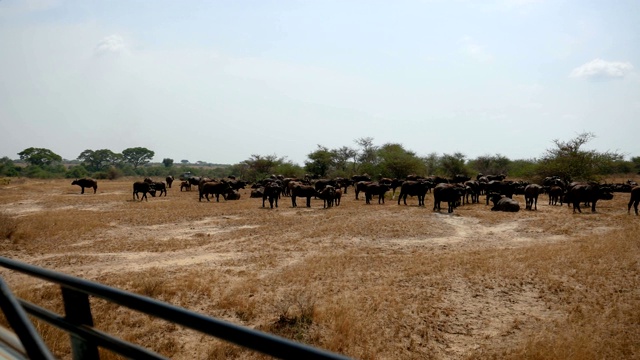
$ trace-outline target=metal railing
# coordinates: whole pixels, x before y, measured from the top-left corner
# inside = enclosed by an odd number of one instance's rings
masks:
[[[28,318],[27,313],[65,331],[70,334],[73,360],[99,358],[98,346],[129,358],[138,359],[166,359],[162,355],[95,329],[93,325],[89,296],[93,296],[174,323],[277,358],[288,359],[348,359],[343,356],[286,339],[203,315],[147,297],[106,286],[102,284],[56,272],[4,257],[0,257],[0,266],[57,284],[61,286],[65,317],[14,296],[0,276],[0,307],[11,327],[21,342],[28,357],[32,359],[53,359],[53,356]]]

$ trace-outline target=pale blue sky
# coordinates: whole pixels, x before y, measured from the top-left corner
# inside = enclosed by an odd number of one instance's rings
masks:
[[[375,144],[399,143],[418,154],[463,152],[468,158],[499,153],[513,159],[540,157],[555,139],[567,140],[586,130],[598,136],[587,147],[639,156],[640,82],[640,1],[547,1],[543,0],[447,1],[110,1],[2,0],[0,8],[0,156],[17,157],[17,153],[29,147],[45,147],[68,159],[75,159],[83,150],[109,149],[116,152],[139,145],[155,151],[157,162],[165,158],[235,164],[255,154],[284,156],[300,165],[319,143],[330,148],[353,146],[356,138],[373,137]]]

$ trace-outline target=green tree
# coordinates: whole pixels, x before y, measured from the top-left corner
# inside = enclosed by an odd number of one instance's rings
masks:
[[[428,155],[424,157],[423,158],[422,160],[424,164],[426,173],[425,175],[435,175],[438,170],[440,167],[440,157],[434,152],[433,152]]]
[[[640,174],[640,156],[636,156],[638,157],[633,157],[630,159],[632,164],[633,164],[634,171],[639,174]]]
[[[169,158],[164,158],[162,162],[166,168],[170,167],[174,166],[173,165],[174,160]]]
[[[79,155],[77,159],[81,161],[85,168],[90,171],[102,171],[107,169],[112,166],[116,165],[122,158],[122,154],[117,154],[107,149],[96,150],[96,151],[88,149],[84,151]]]
[[[355,167],[357,160],[358,151],[352,148],[345,146],[332,150],[333,157],[336,169],[342,172],[344,176],[348,171],[349,165],[352,165],[351,173],[355,173]]]
[[[459,152],[452,154],[444,154],[440,160],[440,168],[444,176],[453,177],[458,174],[468,174],[465,164],[465,155]]]
[[[122,155],[124,159],[124,162],[131,164],[135,169],[141,165],[147,164],[155,155],[154,151],[148,149],[143,147],[136,147],[132,148],[128,148],[122,151]]]
[[[480,156],[473,160],[469,161],[468,166],[476,171],[476,172],[486,174],[509,174],[511,160],[504,156],[500,154],[493,155],[495,156],[487,155]]]
[[[31,165],[38,166],[53,165],[62,161],[61,157],[48,149],[42,148],[37,148],[31,147],[26,149],[19,153],[20,159],[26,162]]]
[[[553,140],[555,147],[547,149],[540,161],[536,172],[540,177],[553,176],[558,176],[568,179],[581,181],[598,180],[598,175],[608,171],[612,168],[612,163],[623,160],[623,156],[615,152],[600,152],[593,150],[584,150],[583,146],[595,137],[594,133],[585,132],[568,141]]]
[[[9,158],[5,156],[0,159],[0,175],[5,176],[19,176],[20,174],[21,168],[15,165],[13,161]]]
[[[254,182],[265,178],[275,173],[277,167],[285,162],[285,158],[278,158],[275,154],[264,156],[253,154],[249,159],[245,160],[237,167],[233,167],[233,171],[243,168],[246,170],[244,177],[247,181]]]
[[[391,143],[387,143],[379,148],[377,156],[380,161],[379,164],[380,174],[384,177],[403,179],[410,174],[421,174],[425,172],[425,165],[421,160],[414,152],[406,150],[401,144]]]
[[[308,154],[309,161],[305,161],[305,169],[308,173],[322,177],[326,177],[329,171],[333,168],[335,163],[334,158],[334,153],[327,148],[318,144],[318,149],[313,152]]]
[[[358,154],[357,159],[360,166],[364,165],[368,165],[368,167],[374,167],[377,165],[378,161],[377,153],[378,147],[373,144],[373,138],[369,137],[355,139],[355,143],[359,145],[362,148]],[[358,170],[362,171],[361,169]]]

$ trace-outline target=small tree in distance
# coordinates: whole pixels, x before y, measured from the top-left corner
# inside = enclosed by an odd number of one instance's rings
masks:
[[[168,168],[169,167],[173,166],[173,164],[174,160],[169,158],[164,158],[162,162],[164,165],[164,166]]]

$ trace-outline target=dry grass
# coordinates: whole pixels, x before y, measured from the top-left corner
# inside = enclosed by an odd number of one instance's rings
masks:
[[[598,213],[572,214],[571,208],[547,205],[547,196],[541,196],[537,211],[495,213],[482,203],[457,208],[454,214],[431,212],[432,196],[427,195],[427,208],[418,208],[415,197],[400,207],[390,198],[385,205],[367,205],[354,199],[352,188],[339,207],[323,210],[321,200],[312,200],[312,208],[292,208],[289,198],[282,198],[278,209],[262,209],[260,199],[249,199],[247,190],[239,201],[199,202],[197,193],[169,189],[169,196],[142,202],[131,201],[132,179],[100,182],[98,193],[79,195],[80,189],[60,180],[40,181],[18,179],[0,187],[0,250],[4,255],[148,296],[209,315],[362,359],[457,359],[494,358],[565,359],[640,358],[640,218],[625,213],[629,194],[617,194],[612,201],[598,202]],[[176,359],[266,358],[261,355],[97,299],[92,299],[96,327]],[[62,311],[58,289],[0,268],[0,273],[19,295],[55,311]],[[48,344],[61,358],[70,358],[67,335],[46,325],[38,324]],[[115,359],[119,357],[105,353],[103,358]]]

